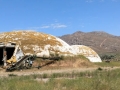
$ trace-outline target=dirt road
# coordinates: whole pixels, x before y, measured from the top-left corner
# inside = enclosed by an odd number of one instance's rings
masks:
[[[96,70],[99,68],[97,67],[90,67],[88,68],[72,68],[58,69],[45,70],[41,69],[38,69],[34,68],[36,69],[32,69],[17,71],[9,72],[5,72],[5,70],[3,69],[0,70],[0,77],[7,77],[11,74],[19,76],[22,76],[36,74],[47,74],[60,73],[66,73],[79,72],[92,71]],[[111,67],[102,67],[102,69],[107,70],[111,70],[115,69],[120,68],[120,67],[113,67],[115,68]]]

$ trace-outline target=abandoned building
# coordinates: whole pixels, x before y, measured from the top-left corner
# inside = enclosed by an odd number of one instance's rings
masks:
[[[10,63],[19,61],[24,55],[24,54],[20,48],[19,45],[15,44],[17,43],[10,42],[6,43],[0,42],[0,65],[3,65],[3,63],[5,67],[6,65],[6,63]],[[5,57],[5,58],[4,59],[4,57]],[[5,59],[7,60],[4,60]]]

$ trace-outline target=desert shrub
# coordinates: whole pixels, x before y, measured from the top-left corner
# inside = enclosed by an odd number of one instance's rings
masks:
[[[102,60],[109,60],[109,61],[115,58],[115,56],[114,55],[110,55],[104,54],[106,55],[102,55],[100,56]]]
[[[41,59],[46,60],[63,60],[64,56],[62,55],[57,54],[59,53],[50,53],[50,56],[48,57],[44,55],[42,56],[44,57],[40,57]]]
[[[97,70],[101,71],[102,70],[103,70],[100,66]]]

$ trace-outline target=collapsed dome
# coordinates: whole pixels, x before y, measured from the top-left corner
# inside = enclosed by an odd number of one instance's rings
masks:
[[[0,38],[1,42],[7,42],[12,41],[10,42],[15,42],[20,45],[21,48],[25,54],[32,54],[37,53],[35,54],[39,57],[44,57],[42,56],[49,57],[51,53],[54,54],[52,53],[56,53],[64,55],[70,55],[75,53],[72,49],[70,45],[67,44],[67,43],[60,39],[54,36],[48,34],[32,31],[15,31],[11,32],[7,32],[3,33],[0,34]]]
[[[0,42],[0,65],[4,64],[3,63],[3,58],[5,54],[6,56],[6,58],[9,59],[13,56],[15,49],[15,44],[11,43],[6,43]]]
[[[77,54],[77,55],[81,54],[79,55],[83,55],[87,58],[92,62],[102,62],[101,58],[99,56],[94,50],[89,47],[82,45],[73,45],[70,47],[73,47]]]
[[[12,63],[16,62],[16,61],[19,61],[24,55],[20,47],[19,47],[19,45],[16,45],[16,43],[13,42],[0,42],[0,65],[2,65],[4,63],[4,66],[6,66],[6,62],[9,63],[7,62],[8,60],[11,60],[12,61]],[[7,60],[7,61],[6,60]]]

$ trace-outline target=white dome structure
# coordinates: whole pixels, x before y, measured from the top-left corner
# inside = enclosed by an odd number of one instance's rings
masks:
[[[38,57],[48,57],[52,54],[57,54],[55,53],[62,55],[74,55],[76,53],[73,49],[72,51],[72,47],[64,41],[60,39],[59,38],[52,35],[47,34],[33,31],[12,31],[14,32],[10,32],[0,33],[0,38],[1,42],[7,42],[11,41],[12,42],[17,42],[15,43],[19,44],[23,51],[26,55],[33,54],[35,53]]]
[[[76,51],[77,55],[80,55],[78,54],[83,55],[87,58],[92,62],[102,62],[101,58],[99,56],[94,50],[89,47],[82,45],[72,45],[71,47]]]
[[[57,55],[70,56],[79,55],[79,54],[83,55],[88,58],[91,62],[102,62],[99,56],[95,51],[88,47],[83,45],[73,45],[71,46],[64,41],[59,38],[52,35],[47,34],[38,32],[30,31],[12,31],[14,32],[10,32],[0,33],[0,38],[1,42],[16,42],[16,44],[18,44],[21,48],[25,55],[34,54],[36,54],[38,58],[39,57],[50,57],[50,55]]]

